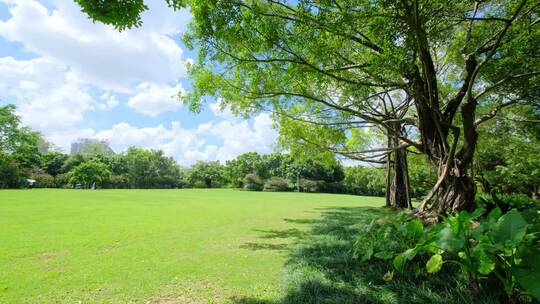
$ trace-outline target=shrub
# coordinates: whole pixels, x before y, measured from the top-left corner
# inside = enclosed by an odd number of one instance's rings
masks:
[[[320,192],[329,193],[345,193],[346,191],[343,182],[323,182],[319,184],[320,189]]]
[[[108,181],[104,185],[105,188],[122,189],[130,188],[129,187],[129,177],[126,173],[121,175],[112,175]]]
[[[513,208],[520,210],[524,210],[533,207],[539,204],[527,196],[522,194],[520,195],[498,194],[481,193],[476,196],[476,203],[477,207],[487,209],[485,210],[490,211],[496,208],[500,208],[503,214],[509,210]]]
[[[438,272],[443,267],[443,262],[448,261],[459,264],[463,272],[470,281],[472,286],[481,286],[496,281],[502,286],[508,298],[512,303],[518,294],[524,291],[540,300],[540,288],[539,284],[540,264],[537,259],[540,254],[538,246],[540,241],[537,210],[531,209],[521,212],[516,209],[512,209],[503,215],[500,208],[495,208],[484,218],[479,217],[484,213],[484,209],[479,208],[473,213],[461,212],[457,215],[446,218],[444,222],[433,227],[415,247],[407,250],[409,252],[397,256],[394,264],[399,268],[401,264],[399,260],[411,259],[417,252],[424,252],[432,254],[426,265],[426,270],[430,273]]]
[[[456,215],[447,217],[442,223],[426,227],[417,219],[406,223],[405,218],[384,219],[370,223],[365,232],[359,235],[354,250],[355,256],[362,261],[367,261],[373,258],[384,260],[393,260],[393,266],[398,272],[419,274],[423,267],[429,273],[437,273],[446,265],[457,265],[473,289],[481,289],[487,292],[502,291],[503,302],[515,303],[516,299],[529,300],[530,295],[540,300],[540,287],[539,283],[540,265],[537,257],[540,256],[539,239],[540,221],[537,208],[530,208],[523,211],[512,209],[504,215],[499,207],[486,214],[485,209],[480,208],[471,213],[463,211]]]
[[[250,173],[245,176],[243,181],[244,187],[245,190],[254,191],[261,191],[263,188],[263,183],[261,179],[255,174],[254,173]]]
[[[56,187],[61,188],[65,188],[69,186],[69,176],[67,173],[63,173],[61,174],[57,174],[54,178],[54,182]]]
[[[108,182],[111,176],[111,173],[108,168],[106,164],[96,161],[91,161],[85,162],[76,167],[71,171],[69,172],[70,180],[70,184],[82,184],[83,187],[88,188],[94,185],[98,186]]]
[[[305,179],[301,179],[300,182],[300,188],[302,192],[318,192],[319,190],[319,184],[317,181],[313,180]]]
[[[56,186],[54,177],[51,175],[46,173],[41,172],[32,174],[30,178],[35,180],[36,181],[33,185],[34,188],[52,188]]]
[[[273,177],[266,181],[264,185],[264,191],[275,191],[279,192],[290,191],[291,189],[290,185],[288,180],[283,178],[277,177]]]

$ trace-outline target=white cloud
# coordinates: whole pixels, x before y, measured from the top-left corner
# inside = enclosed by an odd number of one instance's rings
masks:
[[[140,127],[131,122],[103,121],[114,125],[108,129],[96,132],[85,119],[89,111],[106,111],[118,106],[126,94],[130,96],[127,100],[127,106],[136,111],[155,117],[164,112],[174,111],[181,106],[176,94],[185,92],[179,81],[185,74],[185,65],[194,62],[189,58],[183,61],[182,50],[171,37],[185,29],[190,17],[187,11],[174,12],[166,6],[163,0],[145,1],[151,9],[143,14],[143,27],[119,33],[109,26],[89,21],[72,0],[49,0],[46,6],[35,0],[0,0],[8,5],[10,16],[4,21],[0,20],[0,35],[7,40],[21,43],[25,49],[39,57],[28,60],[18,60],[11,57],[0,58],[0,99],[17,104],[23,123],[41,132],[54,143],[68,151],[71,142],[80,137],[93,137],[108,140],[115,151],[121,151],[132,145],[162,150],[186,166],[198,160],[227,160],[247,151],[270,152],[277,135],[267,114],[260,114],[250,121],[243,121],[232,114],[229,108],[219,109],[220,100],[210,105],[210,109],[217,117],[218,121],[203,123],[192,128],[183,128],[179,122],[167,122],[151,127]]]
[[[137,146],[145,148],[162,149],[167,156],[173,156],[180,164],[189,165],[199,160],[218,160],[223,161],[231,159],[240,154],[250,151],[255,151],[261,153],[269,153],[273,151],[273,146],[277,133],[272,127],[271,121],[267,113],[256,116],[251,124],[247,121],[241,121],[234,123],[227,121],[221,121],[217,123],[206,123],[192,129],[184,129],[178,121],[172,122],[170,128],[159,125],[155,127],[149,127],[139,128],[124,122],[114,125],[111,129],[102,131],[94,135],[95,138],[107,140],[115,151],[122,151],[131,146]],[[224,145],[207,144],[208,141],[222,141]]]
[[[112,109],[112,108],[116,107],[119,103],[118,99],[117,101],[117,96],[108,92],[101,94],[100,98],[103,102],[98,102],[95,104],[97,109],[104,110]]]
[[[81,84],[76,74],[65,67],[61,67],[46,59],[40,58],[28,60],[16,60],[10,57],[0,58],[0,97],[8,99],[14,99],[18,107],[17,112],[21,117],[24,124],[42,132],[48,137],[65,138],[68,131],[74,124],[81,121],[84,113],[93,107],[93,99],[85,86]]]
[[[253,151],[261,153],[269,153],[273,151],[275,139],[277,138],[277,131],[273,128],[271,119],[268,114],[263,113],[256,116],[251,124],[247,121],[233,121],[225,120],[215,123],[207,123],[198,126],[197,133],[216,137],[223,141],[223,146],[219,147],[215,152],[215,158],[222,161],[231,159],[244,152]]]
[[[178,94],[186,94],[180,83],[175,86],[159,85],[145,83],[138,86],[138,93],[130,98],[128,101],[128,106],[136,111],[150,116],[155,117],[162,113],[169,111],[173,111],[181,106],[178,98]]]
[[[98,23],[92,23],[74,2],[69,0],[52,1],[56,6],[54,10],[49,10],[42,4],[34,0],[4,0],[8,5],[11,17],[5,21],[0,21],[0,34],[8,40],[22,43],[28,51],[47,58],[62,65],[66,65],[75,71],[84,81],[100,87],[122,91],[129,91],[132,85],[141,82],[164,84],[174,82],[186,73],[182,57],[182,50],[169,35],[184,30],[190,17],[187,11],[174,12],[166,6],[165,1],[156,0],[149,2],[150,10],[143,15],[143,28],[128,30],[120,33],[111,27]]]

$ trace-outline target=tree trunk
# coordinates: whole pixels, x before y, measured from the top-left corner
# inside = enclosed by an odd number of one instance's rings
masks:
[[[386,206],[392,208],[403,209],[412,207],[410,197],[410,188],[408,171],[407,154],[406,148],[398,149],[389,154],[386,162],[387,170],[387,179]],[[395,136],[388,135],[388,147],[396,147],[399,141]]]
[[[462,176],[450,176],[439,190],[437,196],[437,200],[432,207],[439,214],[454,213],[461,210],[472,211],[474,204],[473,205],[475,194],[475,186],[473,180],[469,176],[466,175]]]

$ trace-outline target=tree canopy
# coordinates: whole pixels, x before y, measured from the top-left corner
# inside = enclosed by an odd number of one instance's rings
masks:
[[[236,111],[246,114],[261,111],[270,111],[280,118],[313,127],[308,136],[297,137],[299,143],[331,150],[355,158],[365,158],[366,151],[356,151],[349,143],[357,143],[355,130],[363,126],[374,126],[396,138],[393,145],[368,151],[370,157],[377,153],[381,158],[399,148],[413,148],[426,156],[437,172],[438,180],[419,208],[422,213],[438,213],[472,208],[475,190],[470,172],[478,137],[477,126],[496,116],[503,108],[517,103],[538,105],[540,50],[539,3],[530,0],[460,1],[308,1],[194,1],[167,1],[173,8],[188,5],[194,18],[185,39],[189,47],[198,47],[198,62],[189,70],[194,82],[194,88],[187,100],[193,109],[198,109],[204,96],[219,96]],[[116,12],[98,10],[88,5],[92,0],[79,0],[86,12],[93,18],[122,28],[140,25],[138,14],[115,17]]]

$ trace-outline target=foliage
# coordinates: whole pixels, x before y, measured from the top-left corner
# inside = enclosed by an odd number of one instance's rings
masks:
[[[64,162],[61,169],[61,173],[66,173],[72,171],[74,168],[87,161],[88,159],[81,154],[73,154],[68,156],[68,157]]]
[[[81,164],[74,168],[69,174],[70,177],[69,180],[72,185],[79,184],[86,188],[90,188],[94,185],[99,186],[108,181],[111,177],[111,173],[106,165],[100,162],[96,161],[89,161]]]
[[[69,187],[69,182],[70,184],[69,178],[70,180],[70,174],[68,173],[59,173],[61,174],[57,174],[54,178],[55,186],[58,188],[65,188]]]
[[[345,173],[344,186],[347,193],[358,195],[364,195],[381,196],[385,194],[386,188],[385,173],[383,169],[370,167],[358,166],[352,167],[345,167]]]
[[[217,161],[198,161],[192,166],[190,171],[187,174],[187,179],[189,183],[193,185],[199,183],[203,185],[207,188],[216,188],[220,187],[225,183],[224,174],[224,167]]]
[[[40,160],[39,158],[38,143],[42,136],[37,132],[33,131],[26,127],[21,127],[19,118],[15,113],[15,105],[8,105],[0,107],[0,154],[9,154],[12,159],[23,169],[30,169],[38,165]]]
[[[246,190],[253,191],[259,191],[263,190],[263,183],[259,176],[253,173],[249,173],[248,175],[247,173],[243,180],[244,189]]]
[[[37,182],[34,183],[32,187],[37,188],[52,188],[56,187],[55,180],[54,176],[51,175],[47,173],[41,172],[35,172],[29,177]]]
[[[24,175],[21,171],[17,163],[11,156],[6,154],[0,153],[0,188],[17,188],[22,186],[26,184]]]
[[[320,181],[305,179],[300,179],[299,183],[300,187],[300,191],[305,192],[317,192],[319,191],[321,182]]]
[[[354,255],[363,262],[376,258],[382,260],[390,260],[394,258],[398,252],[400,252],[415,244],[423,236],[424,230],[423,224],[417,219],[407,222],[405,221],[407,214],[403,213],[397,215],[392,215],[373,220],[359,233],[354,245]]]
[[[540,206],[538,201],[536,202],[527,196],[523,194],[519,195],[501,194],[479,193],[476,199],[476,203],[477,207],[482,208],[488,211],[488,212],[496,208],[501,209],[502,213],[506,213],[511,209],[517,209],[521,211],[531,208]]]
[[[283,178],[277,177],[272,177],[265,182],[264,187],[264,191],[269,191],[280,192],[289,191],[292,189],[291,188],[289,180]]]
[[[180,182],[180,169],[179,167],[173,158],[164,156],[163,151],[147,150],[131,146],[123,156],[125,158],[125,162],[120,162],[121,164],[120,168],[125,165],[131,188],[177,188]],[[121,175],[122,170],[117,170],[117,176],[119,172]]]
[[[427,160],[424,155],[409,153],[408,160],[408,170],[410,179],[411,195],[413,197],[422,197],[426,195],[436,182],[437,178],[436,172],[433,167],[429,165]]]
[[[110,179],[104,186],[105,188],[120,189],[125,189],[130,187],[129,177],[130,176],[126,174],[116,175],[112,174]]]
[[[408,249],[394,258],[394,265],[399,271],[403,271],[405,262],[412,259],[419,253],[432,254],[426,265],[426,270],[431,273],[436,273],[443,267],[443,263],[457,263],[472,285],[491,290],[490,284],[494,282],[501,285],[508,298],[512,300],[520,293],[525,292],[540,300],[540,287],[537,273],[540,273],[540,265],[537,258],[540,253],[540,224],[537,209],[529,209],[521,212],[513,208],[503,215],[500,208],[495,208],[483,218],[484,209],[478,209],[471,213],[463,211],[456,215],[450,216],[440,224],[429,228],[415,246]]]
[[[243,181],[244,177],[249,173],[259,174],[262,169],[262,156],[255,152],[248,152],[238,156],[234,159],[226,161],[225,169],[227,178],[230,182],[233,187],[240,188],[244,187]]]
[[[64,164],[68,160],[68,155],[60,152],[46,152],[41,154],[41,162],[40,167],[48,174],[55,176],[63,172],[62,168]]]
[[[540,159],[537,155],[540,144],[540,124],[535,122],[540,121],[540,108],[529,106],[516,106],[502,115],[501,119],[493,121],[482,127],[479,131],[482,136],[476,154],[475,166],[477,179],[481,185],[484,192],[496,194],[502,193],[509,194],[522,193],[540,200]]]

